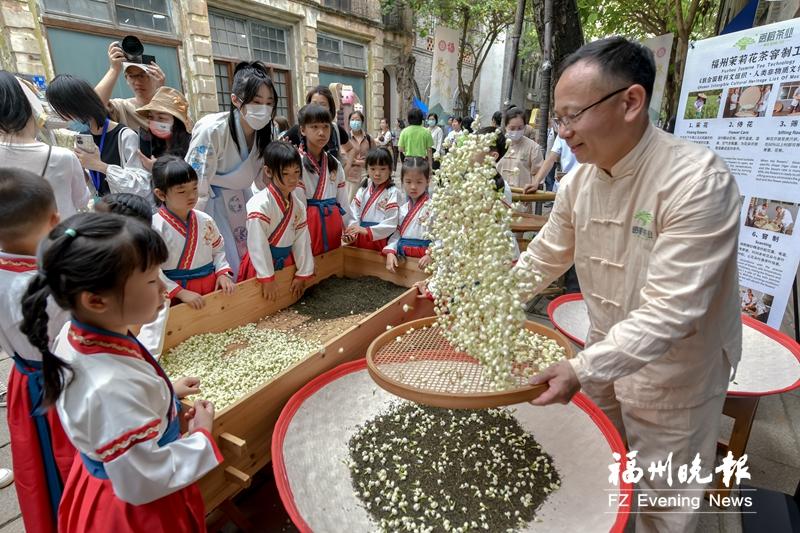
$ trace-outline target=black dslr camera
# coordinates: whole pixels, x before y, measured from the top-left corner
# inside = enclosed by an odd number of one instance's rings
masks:
[[[152,62],[155,63],[155,56],[144,54],[144,47],[140,40],[136,36],[128,35],[121,41],[121,47],[125,55],[128,62],[148,65]]]

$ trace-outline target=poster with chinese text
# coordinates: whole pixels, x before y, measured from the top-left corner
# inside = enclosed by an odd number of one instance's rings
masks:
[[[695,42],[689,51],[677,114],[675,134],[712,149],[725,159],[737,181],[742,198],[739,256],[740,300],[742,312],[778,329],[789,301],[800,258],[800,231],[796,230],[800,197],[800,18]]]

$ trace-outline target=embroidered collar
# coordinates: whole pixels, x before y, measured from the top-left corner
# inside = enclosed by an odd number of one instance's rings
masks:
[[[19,255],[0,252],[0,270],[3,270],[13,272],[29,272],[37,269],[38,267],[36,258],[32,256]]]
[[[291,192],[288,196],[288,203],[285,201],[281,192],[271,181],[268,185],[268,189],[277,202],[281,212],[285,214],[292,206],[292,197]]]
[[[177,215],[171,211],[166,206],[162,206],[159,210],[159,214],[177,231],[184,237],[186,237],[188,228],[189,228],[195,215],[193,210],[189,210],[187,222],[185,222]]]
[[[75,350],[84,355],[107,354],[130,357],[146,360],[143,348],[134,337],[94,327],[80,322],[73,318],[68,331],[68,341]]]

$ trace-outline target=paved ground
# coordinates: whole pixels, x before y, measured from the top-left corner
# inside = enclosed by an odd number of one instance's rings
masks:
[[[789,393],[763,398],[760,402],[747,449],[749,470],[752,476],[751,485],[793,494],[800,478],[800,389]],[[242,510],[254,523],[261,524],[261,530],[266,532],[295,531],[279,504],[271,475],[267,473],[259,478],[252,489],[237,502]],[[741,531],[740,517],[736,511],[721,512],[714,508],[705,507],[698,531],[705,533],[728,533]],[[0,533],[15,533],[24,531],[20,517],[13,485],[5,489],[0,489]],[[0,427],[0,466],[11,465],[9,441],[5,410],[0,408],[2,420]],[[4,353],[0,352],[0,380],[5,384],[12,362]],[[791,335],[791,313],[787,314],[782,330]],[[237,529],[230,525],[224,529],[226,533],[233,533]],[[724,429],[727,433],[730,429],[729,422]],[[539,319],[544,323],[549,324],[545,319]]]

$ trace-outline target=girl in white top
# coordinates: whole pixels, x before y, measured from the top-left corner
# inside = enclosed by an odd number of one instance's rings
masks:
[[[408,157],[404,160],[401,172],[401,179],[404,190],[407,196],[406,202],[399,209],[399,225],[382,251],[386,258],[386,269],[394,273],[398,263],[398,256],[419,258],[418,264],[419,268],[424,268],[430,261],[428,250],[430,243],[428,236],[428,224],[431,214],[428,189],[430,182],[430,169],[426,158],[416,157]]]
[[[263,159],[266,148],[272,140],[271,122],[275,114],[276,91],[265,66],[259,62],[242,62],[237,65],[233,79],[230,111],[207,115],[197,122],[192,131],[192,139],[186,159],[197,172],[199,180],[198,187],[199,197],[196,209],[206,212],[214,219],[225,242],[226,257],[234,273],[238,272],[241,259],[247,251],[246,224],[246,203],[252,195],[251,187],[254,183],[259,190],[265,188],[262,177]]]
[[[458,140],[456,139],[464,134],[462,127],[463,123],[463,118],[459,117],[453,117],[452,124],[452,129],[447,135],[443,143],[443,147],[446,151],[450,149],[454,144]]]
[[[111,121],[106,108],[92,87],[85,81],[64,73],[55,77],[48,87],[46,93],[48,101],[55,111],[68,122],[68,128],[80,134],[91,134],[94,142],[92,146],[83,144],[83,148],[76,147],[75,153],[84,168],[89,172],[94,192],[98,197],[111,193],[128,192],[151,199],[150,175],[142,166],[139,155],[139,138],[137,133],[121,124]]]
[[[80,162],[73,152],[64,148],[53,146],[37,141],[37,125],[34,113],[34,105],[41,109],[41,105],[31,91],[8,72],[0,71],[0,162],[1,166],[23,168],[29,170],[39,175],[49,182],[55,194],[57,209],[63,219],[87,208],[91,196],[86,185],[84,172]]]
[[[402,193],[395,187],[391,177],[391,170],[393,166],[393,159],[387,148],[379,147],[369,151],[366,158],[366,164],[368,175],[357,192],[350,207],[357,221],[347,229],[347,240],[355,240],[356,247],[381,251],[388,243],[388,238],[396,231],[399,220],[399,206],[403,201]]]
[[[303,293],[306,281],[314,276],[314,263],[302,189],[297,188],[300,182],[302,162],[298,151],[290,143],[275,142],[268,147],[265,159],[265,170],[269,177],[267,188],[254,195],[247,203],[248,253],[243,260],[239,275],[240,280],[256,277],[261,286],[263,297],[269,301],[275,300],[278,294],[278,285],[275,281],[275,272],[291,265],[296,265],[296,271],[290,289],[293,296],[298,297]]]
[[[80,213],[56,227],[42,245],[42,263],[23,298],[24,319],[22,327],[30,341],[42,354],[45,406],[55,405],[66,433],[79,452],[66,484],[58,512],[59,532],[74,533],[96,529],[99,523],[107,531],[205,531],[204,504],[195,482],[223,461],[211,434],[215,410],[212,403],[198,399],[185,415],[177,399],[199,392],[199,379],[185,377],[172,384],[158,363],[130,333],[128,327],[153,321],[164,304],[164,287],[159,278],[159,265],[167,259],[167,248],[156,232],[138,221],[113,214]],[[63,329],[51,351],[48,343],[46,305],[50,296],[73,316],[71,324]],[[181,437],[179,416],[188,419],[188,435]]]

